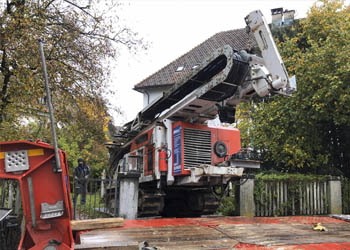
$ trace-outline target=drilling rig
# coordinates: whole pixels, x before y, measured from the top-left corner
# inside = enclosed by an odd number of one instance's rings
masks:
[[[241,153],[240,133],[238,129],[228,126],[212,126],[207,122],[218,117],[222,123],[234,123],[236,105],[255,96],[264,97],[270,94],[279,94],[289,96],[296,90],[296,86],[291,86],[287,72],[273,39],[268,25],[260,10],[250,13],[245,19],[247,32],[252,32],[260,50],[259,55],[251,54],[246,51],[236,51],[228,45],[219,48],[199,64],[191,68],[191,73],[180,83],[173,86],[138,113],[135,119],[123,125],[114,136],[114,142],[110,146],[111,164],[110,169],[115,178],[129,178],[126,185],[121,185],[119,191],[119,214],[128,218],[159,215],[180,216],[192,216],[214,213],[219,205],[219,201],[215,191],[219,187],[225,189],[230,181],[240,179],[245,168],[260,168],[259,161],[238,157]]]

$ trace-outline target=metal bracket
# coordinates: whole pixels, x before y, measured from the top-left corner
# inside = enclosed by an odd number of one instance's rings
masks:
[[[43,219],[49,219],[59,217],[63,215],[64,211],[64,209],[63,200],[59,200],[56,204],[51,205],[45,202],[41,203],[41,211],[40,218]]]

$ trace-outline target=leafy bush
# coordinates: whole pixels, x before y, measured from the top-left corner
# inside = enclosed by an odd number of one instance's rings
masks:
[[[219,208],[217,209],[217,213],[227,216],[231,216],[235,215],[235,198],[234,196],[230,196],[228,197],[224,197],[221,201]]]

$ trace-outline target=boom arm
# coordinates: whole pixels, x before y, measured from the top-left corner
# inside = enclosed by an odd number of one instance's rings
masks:
[[[141,131],[149,127],[158,122],[162,122],[166,119],[187,121],[200,123],[214,118],[218,113],[223,122],[228,122],[232,123],[234,119],[235,105],[257,94],[261,97],[274,93],[289,95],[293,90],[290,85],[289,78],[282,60],[273,39],[267,23],[260,10],[249,13],[245,20],[249,28],[248,30],[253,33],[262,54],[262,57],[250,54],[245,51],[236,52],[230,46],[226,45],[218,49],[209,57],[201,63],[198,67],[192,68],[187,77],[180,83],[175,84],[171,89],[166,92],[139,113],[136,119],[124,125],[123,129],[119,132],[119,141],[121,145],[127,145],[129,141]]]
[[[265,19],[260,10],[257,10],[250,13],[245,19],[246,23],[250,30],[254,35],[262,54],[264,64],[270,73],[272,80],[271,86],[276,89],[290,88],[289,83],[289,78],[283,62],[275,44],[272,35]]]
[[[296,91],[296,86],[291,87],[287,71],[275,44],[272,35],[265,19],[260,10],[257,10],[250,13],[245,19],[249,32],[253,33],[262,55],[262,58],[254,55],[248,55],[250,64],[250,79],[240,86],[235,94],[230,98],[226,100],[225,105],[228,106],[233,106],[250,97],[256,94],[263,97],[271,93],[275,93],[289,96]]]

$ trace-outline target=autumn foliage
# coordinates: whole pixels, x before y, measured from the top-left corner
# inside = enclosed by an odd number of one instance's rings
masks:
[[[104,131],[108,123],[108,111],[109,105],[107,99],[110,68],[108,62],[117,58],[119,46],[125,46],[129,50],[142,45],[142,41],[136,38],[135,34],[127,28],[120,25],[117,16],[111,12],[119,7],[114,1],[40,0],[10,0],[0,5],[0,140],[34,140],[41,139],[48,142],[52,142],[49,126],[43,76],[39,51],[38,38],[43,40],[49,79],[58,130],[59,146],[67,152],[70,165],[76,164],[76,159],[81,157],[86,159],[94,167],[101,168],[106,166],[108,162],[107,152],[103,144],[107,140]]]

